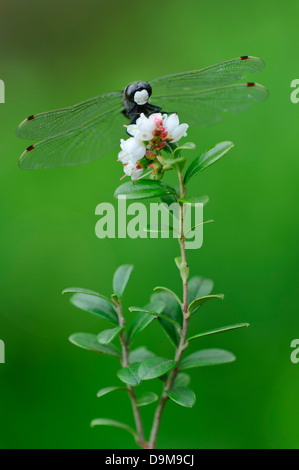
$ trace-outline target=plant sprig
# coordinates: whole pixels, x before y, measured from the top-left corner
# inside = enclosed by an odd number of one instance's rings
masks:
[[[171,168],[176,171],[179,185],[179,192],[175,187],[157,180],[141,179],[135,182],[128,182],[119,186],[115,192],[116,197],[124,196],[135,200],[159,197],[165,202],[177,201],[179,205],[180,231],[178,239],[181,256],[174,258],[182,280],[182,297],[166,287],[159,286],[155,288],[149,303],[143,307],[130,307],[129,311],[134,314],[133,323],[127,328],[123,311],[122,298],[133,269],[133,265],[122,265],[116,270],[113,280],[113,292],[109,297],[88,289],[70,288],[63,290],[64,294],[72,294],[71,301],[76,307],[96,315],[112,324],[112,328],[104,330],[97,335],[86,333],[76,333],[69,338],[72,343],[84,349],[112,356],[120,361],[122,367],[116,371],[118,384],[103,388],[98,393],[98,398],[118,390],[126,391],[130,399],[135,423],[135,428],[111,419],[101,418],[92,421],[91,426],[102,425],[115,426],[126,430],[132,434],[137,444],[142,448],[155,449],[164,407],[169,399],[181,406],[189,408],[195,405],[196,397],[194,391],[189,388],[190,377],[184,371],[190,368],[228,363],[235,360],[235,356],[229,351],[218,349],[201,349],[189,355],[184,354],[191,341],[198,340],[203,336],[218,334],[248,326],[246,322],[222,327],[188,336],[190,322],[196,317],[195,313],[203,308],[207,301],[223,299],[223,294],[212,294],[213,282],[200,276],[190,277],[186,251],[186,235],[184,231],[184,204],[207,203],[208,196],[197,195],[187,198],[187,186],[191,180],[230,151],[234,145],[230,142],[222,142],[193,160],[183,175],[186,159],[181,156],[182,150],[195,149],[195,145],[190,143],[180,146],[173,146],[164,162],[166,169]],[[162,357],[144,347],[131,350],[133,341],[154,321],[160,324],[175,349],[173,357]],[[149,405],[158,401],[154,415],[149,441],[145,437],[140,407]],[[159,379],[163,387],[159,398],[152,390],[138,397],[138,387],[143,382]],[[118,339],[119,347],[114,343]]]

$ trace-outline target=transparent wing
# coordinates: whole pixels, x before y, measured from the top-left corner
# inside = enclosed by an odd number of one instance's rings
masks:
[[[243,83],[199,91],[189,92],[182,92],[163,96],[153,100],[153,103],[162,107],[162,112],[177,112],[181,122],[187,122],[188,124],[195,125],[199,124],[205,126],[214,124],[222,120],[225,114],[229,112],[234,114],[247,110],[252,102],[261,102],[267,98],[268,92],[266,88],[259,84],[251,83]]]
[[[250,56],[245,56],[230,60],[211,66],[198,70],[159,77],[150,81],[153,91],[156,97],[166,96],[167,94],[171,94],[175,91],[192,91],[228,85],[236,82],[242,79],[248,74],[258,74],[264,67],[264,62],[258,58]]]
[[[18,137],[35,140],[44,139],[61,133],[74,128],[78,126],[83,125],[96,117],[100,117],[104,118],[111,109],[118,105],[121,112],[122,106],[122,96],[121,92],[112,92],[99,95],[72,106],[30,116],[20,124],[16,132]]]
[[[101,116],[85,124],[39,142],[27,148],[20,157],[19,164],[22,169],[29,169],[34,170],[40,167],[45,169],[64,166],[70,166],[85,163],[94,160],[103,156],[115,149],[116,153],[122,135],[125,137],[124,129],[125,117],[121,112],[121,108],[117,106],[104,116]]]

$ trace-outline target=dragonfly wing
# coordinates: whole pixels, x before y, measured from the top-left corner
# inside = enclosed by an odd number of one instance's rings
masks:
[[[69,130],[65,132],[41,141],[27,148],[20,157],[19,166],[23,169],[29,169],[34,170],[40,167],[45,169],[64,166],[69,166],[81,164],[100,158],[118,147],[121,135],[124,130],[125,117],[117,106],[108,113],[105,118],[101,117],[94,120],[86,124]]]
[[[167,95],[155,98],[154,103],[162,107],[162,112],[178,112],[181,122],[187,122],[188,124],[195,125],[199,124],[205,126],[214,124],[222,120],[225,114],[229,112],[235,114],[244,111],[249,108],[252,102],[261,102],[267,98],[268,92],[266,88],[261,85],[253,83],[243,83],[241,84],[231,85],[194,92],[176,93],[172,95]]]
[[[230,60],[211,66],[202,69],[170,75],[159,77],[150,81],[154,93],[158,95],[164,95],[171,94],[175,91],[191,91],[222,86],[234,83],[242,79],[248,74],[258,74],[264,67],[264,63],[260,58],[249,56],[243,56],[243,57]]]
[[[90,121],[96,117],[103,117],[113,108],[118,104],[120,112],[122,108],[122,94],[119,92],[112,92],[99,95],[97,97],[91,98],[75,105],[60,109],[42,113],[30,116],[20,124],[16,132],[18,137],[28,139],[36,140],[45,139],[62,133]]]

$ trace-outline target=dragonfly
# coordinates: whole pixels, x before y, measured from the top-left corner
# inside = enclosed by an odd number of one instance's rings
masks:
[[[21,123],[17,130],[17,137],[38,141],[30,145],[20,156],[19,164],[22,169],[50,168],[83,164],[99,158],[117,149],[121,131],[126,124],[135,123],[142,112],[147,116],[156,112],[166,112],[175,110],[182,122],[186,122],[190,125],[212,125],[222,120],[227,113],[235,114],[247,110],[252,102],[263,102],[268,94],[267,88],[255,82],[237,83],[248,74],[258,74],[264,67],[264,63],[261,59],[251,56],[243,56],[201,69],[159,77],[149,81],[141,81],[130,84],[122,91],[104,93],[71,106],[30,116]]]

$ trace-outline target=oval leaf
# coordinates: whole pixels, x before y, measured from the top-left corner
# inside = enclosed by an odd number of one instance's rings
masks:
[[[118,325],[118,318],[116,313],[113,308],[112,304],[108,301],[106,299],[89,294],[81,293],[77,293],[72,296],[70,300],[73,305],[80,309],[97,315],[104,319]]]
[[[128,343],[132,343],[132,342],[141,331],[143,331],[154,319],[155,321],[155,317],[146,313],[140,313],[135,316],[133,321],[128,331]]]
[[[123,368],[117,372],[117,375],[120,380],[125,383],[132,386],[136,386],[140,384],[141,380],[141,379],[138,374],[138,370],[140,363],[138,362],[139,363],[134,363],[127,367]]]
[[[137,348],[129,353],[129,362],[132,363],[137,362],[141,362],[147,359],[155,357],[155,354],[147,349],[146,347],[142,346],[138,348]]]
[[[163,315],[171,318],[177,322],[181,326],[183,321],[182,310],[181,306],[178,303],[168,292],[162,291],[160,292],[156,292],[152,294],[151,299],[152,302],[156,302],[159,301],[164,303]],[[180,337],[178,329],[175,325],[164,319],[159,318],[159,322],[165,333],[167,337],[175,347],[179,344]]]
[[[189,385],[190,381],[190,376],[187,374],[183,373],[179,373],[175,379],[173,383],[172,389],[173,388],[182,387],[186,387]]]
[[[189,305],[188,310],[190,314],[192,313],[199,307],[204,303],[210,300],[215,299],[224,299],[224,295],[223,294],[219,294],[217,295],[210,295],[201,297],[196,299]]]
[[[143,380],[147,380],[154,379],[163,375],[174,368],[177,363],[176,361],[158,357],[151,359],[149,359],[141,363],[139,367],[138,372],[139,377]]]
[[[117,295],[120,299],[125,289],[130,277],[133,267],[132,265],[121,265],[116,271],[113,278],[113,290],[116,295]]]
[[[124,326],[120,326],[112,329],[108,329],[104,330],[97,335],[97,339],[100,344],[108,344],[117,336],[124,330]]]
[[[231,141],[226,141],[219,143],[215,146],[198,157],[191,163],[186,172],[184,179],[185,184],[188,182],[199,173],[214,163],[222,157],[232,149],[234,145]]]
[[[181,361],[180,368],[182,370],[196,367],[209,366],[221,364],[235,361],[236,357],[230,352],[225,350],[219,349],[204,349],[206,350],[201,350],[194,353],[188,356]]]
[[[167,195],[172,194],[176,194],[175,189],[168,185],[159,181],[150,180],[146,179],[142,179],[135,182],[128,182],[123,184],[116,189],[114,196],[118,198],[121,196],[126,196],[127,199],[144,199]]]
[[[183,157],[179,157],[177,158],[173,158],[165,159],[163,163],[164,169],[165,170],[172,168],[178,170],[182,171],[184,167],[187,162],[187,159]]]
[[[144,313],[157,317],[161,318],[173,324],[179,329],[180,329],[180,325],[174,320],[166,315],[162,314],[162,313],[150,311],[139,307],[129,307],[129,311],[132,312],[137,312]]]
[[[136,442],[138,443],[138,436],[134,429],[133,429],[129,426],[123,423],[116,421],[108,419],[94,419],[91,423],[91,427],[93,427],[99,425],[104,426],[108,426],[117,427],[125,430],[132,434]]]
[[[173,154],[174,156],[176,152],[180,152],[182,150],[196,150],[196,146],[195,143],[191,142],[187,142],[182,145],[175,148],[173,152]]]
[[[121,390],[126,391],[128,390],[124,387],[112,386],[111,387],[107,387],[102,389],[98,391],[97,396],[97,397],[101,397],[105,395],[110,393],[111,392],[117,390]]]
[[[187,340],[188,342],[194,339],[204,336],[216,334],[237,329],[244,327],[248,327],[250,326],[249,323],[240,323],[238,324],[230,325],[214,329],[203,332],[192,336]]]
[[[202,195],[198,196],[195,196],[179,199],[179,203],[180,202],[187,204],[191,204],[193,206],[200,203],[202,204],[206,204],[209,200],[209,197],[206,195]]]
[[[69,337],[69,341],[73,344],[79,347],[90,351],[94,351],[99,353],[117,357],[120,357],[120,353],[118,349],[113,345],[102,345],[98,343],[96,335],[88,333],[75,333]]]
[[[138,407],[145,406],[151,404],[155,402],[159,399],[158,395],[152,392],[148,392],[144,394],[138,399],[137,404]]]
[[[142,330],[143,331],[155,318],[155,317],[147,313],[139,312],[135,316],[132,323],[129,328],[127,337],[130,344]],[[162,312],[165,306],[161,301],[157,301],[149,303],[145,307],[145,312],[152,309],[158,312]]]
[[[167,391],[166,392],[169,398],[181,406],[190,408],[194,405],[196,401],[196,397],[194,392],[191,389],[183,387],[178,387]]]
[[[182,307],[182,303],[181,301],[175,293],[169,289],[165,287],[161,286],[158,286],[153,289],[155,291],[162,291],[166,292],[172,296],[178,303],[180,307],[181,309]]]
[[[190,304],[191,302],[197,298],[208,295],[212,292],[214,285],[213,281],[209,279],[206,279],[200,276],[195,276],[191,278],[190,279],[188,283],[188,303]]]
[[[83,288],[73,287],[69,287],[71,288],[67,288],[62,291],[62,295],[66,294],[67,293],[79,293],[92,295],[104,299],[109,303],[110,303],[110,300],[105,296],[95,291]]]

